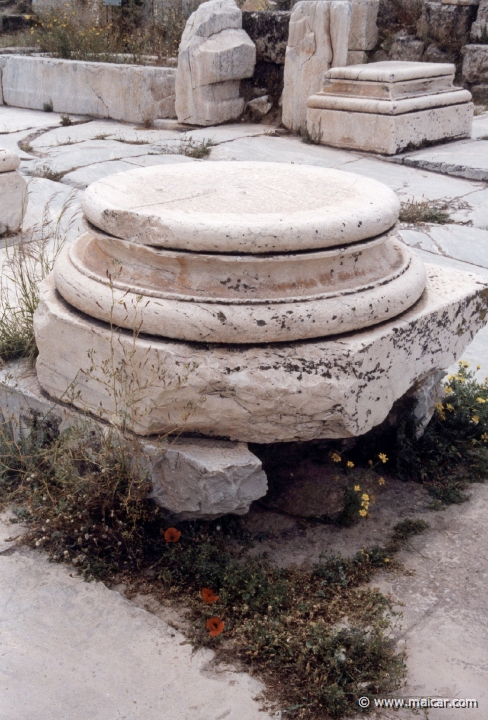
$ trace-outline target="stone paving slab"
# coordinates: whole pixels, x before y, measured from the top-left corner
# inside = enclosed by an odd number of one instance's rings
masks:
[[[0,626],[1,638],[0,661],[0,720],[157,720],[268,720],[272,715],[262,711],[254,699],[262,689],[261,683],[246,674],[212,667],[213,652],[207,649],[195,652],[182,634],[157,617],[141,609],[98,582],[84,583],[80,577],[73,577],[68,567],[48,562],[46,556],[30,550],[10,551],[0,555]]]
[[[488,231],[474,227],[446,224],[448,225],[425,225],[414,227],[402,228],[400,234],[404,242],[412,247],[424,250],[435,255],[441,255],[468,263],[477,267],[471,269],[474,273],[478,267],[488,268]]]
[[[409,550],[400,555],[411,574],[386,575],[373,581],[373,585],[401,601],[402,629],[398,635],[406,644],[409,673],[406,687],[398,693],[398,697],[434,697],[476,699],[479,704],[479,709],[430,709],[429,720],[460,720],[465,717],[471,720],[485,720],[488,716],[488,664],[487,660],[488,632],[488,528],[486,521],[488,510],[488,485],[473,485],[471,501],[461,506],[452,505],[441,513],[432,515],[431,522],[436,528],[412,539]],[[412,714],[391,712],[391,718],[411,718]]]
[[[41,111],[4,106],[0,106],[0,134],[13,132],[17,132],[23,130],[33,130],[48,127],[60,126],[61,121],[61,115],[53,112],[49,113]],[[81,117],[72,115],[72,120],[76,122],[85,119]]]
[[[63,178],[63,183],[81,189],[85,189],[91,183],[113,174],[116,173],[135,169],[137,167],[147,167],[172,163],[196,162],[192,159],[183,155],[165,154],[156,154],[135,157],[122,160],[107,161],[99,163],[95,163],[66,174]]]
[[[488,181],[488,140],[482,140],[472,141],[468,140],[434,147],[404,156],[403,163],[409,166],[426,169],[431,171],[475,180]]]
[[[484,113],[481,115],[473,117],[472,136],[473,139],[486,139],[486,136],[488,136],[488,113]]]

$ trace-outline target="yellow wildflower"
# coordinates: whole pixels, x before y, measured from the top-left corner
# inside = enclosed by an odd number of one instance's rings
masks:
[[[363,493],[362,498],[363,501],[368,501],[369,499],[369,495],[367,493]]]
[[[460,367],[464,368],[468,368],[470,367],[470,363],[466,361],[462,360],[461,359],[458,363]]]
[[[389,558],[385,558],[384,561],[385,562],[390,562],[390,559]]]
[[[383,464],[387,462],[388,461],[388,457],[383,453],[379,453],[378,457],[381,461]]]
[[[362,508],[359,512],[359,515],[362,517],[366,517],[367,515],[367,510],[363,509]]]
[[[454,411],[454,407],[450,404],[448,404],[450,403],[446,404],[446,406],[445,406],[447,410],[452,412]]]
[[[361,486],[359,485],[355,485],[354,487],[354,491],[356,492],[360,492],[361,490]]]
[[[347,467],[352,468],[354,467],[354,462],[350,461],[347,461]]]
[[[448,394],[452,393],[453,391],[454,390],[450,387],[445,387],[445,393]]]
[[[447,381],[451,381],[456,378],[457,378],[457,375],[453,374],[449,375],[447,379],[449,380]]]
[[[378,481],[378,484],[381,486],[385,484],[385,479],[382,477],[380,477]]]
[[[479,422],[479,416],[475,415],[471,418],[471,419],[474,424],[478,424]]]
[[[335,453],[332,453],[331,458],[335,463],[340,462],[341,462],[341,456],[337,453],[333,452]]]
[[[487,433],[483,433],[481,437],[481,439],[483,442],[487,442],[488,440],[488,435]]]
[[[486,399],[479,397],[478,396],[477,401],[478,403],[483,404],[487,402]]]
[[[481,369],[481,365],[477,364],[476,367],[477,370],[480,370]]]

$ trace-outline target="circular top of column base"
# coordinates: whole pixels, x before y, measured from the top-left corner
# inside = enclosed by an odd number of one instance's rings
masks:
[[[376,236],[390,229],[398,219],[399,201],[394,192],[380,182],[351,173],[318,167],[277,163],[243,162],[203,162],[198,163],[157,166],[115,174],[91,184],[84,194],[82,205],[86,218],[97,228],[115,237],[135,243],[164,248],[201,252],[256,254],[313,250],[352,243]]]

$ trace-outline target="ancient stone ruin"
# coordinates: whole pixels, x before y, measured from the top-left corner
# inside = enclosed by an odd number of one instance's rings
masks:
[[[27,185],[25,179],[16,171],[20,163],[19,157],[10,151],[0,148],[0,235],[5,234],[11,235],[17,232],[21,226],[26,207],[27,199]]]
[[[256,58],[256,47],[242,27],[242,13],[233,0],[212,0],[199,6],[198,10],[193,13],[187,23],[180,43],[176,79],[176,114],[180,122],[207,126],[221,123],[240,117],[244,108],[244,101],[240,94],[239,84],[241,79],[252,77]]]
[[[473,112],[470,92],[453,86],[455,65],[434,63],[394,62],[388,61],[333,69],[325,73],[325,84],[321,91],[307,99],[307,124],[309,135],[318,142],[339,147],[351,148],[392,155],[408,148],[420,147],[427,142],[432,143],[447,139],[470,137]]]
[[[113,175],[90,186],[82,201],[88,231],[64,249],[56,262],[54,272],[41,286],[41,301],[35,317],[38,380],[49,395],[146,436],[180,430],[234,441],[268,443],[358,436],[383,421],[395,401],[413,387],[452,364],[486,320],[486,291],[483,282],[457,271],[423,265],[414,252],[400,242],[394,229],[400,207],[395,193],[378,182],[349,173],[308,166],[250,162],[221,162],[146,168]],[[235,503],[241,512],[266,489],[260,480]],[[192,501],[198,504],[198,492],[206,492],[204,484],[193,489]]]

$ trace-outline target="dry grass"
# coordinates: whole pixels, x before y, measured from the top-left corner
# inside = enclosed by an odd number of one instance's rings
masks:
[[[453,222],[448,212],[449,206],[445,204],[440,205],[436,205],[426,200],[416,200],[412,199],[401,203],[401,207],[399,219],[402,223],[414,225],[430,224],[448,224]]]

